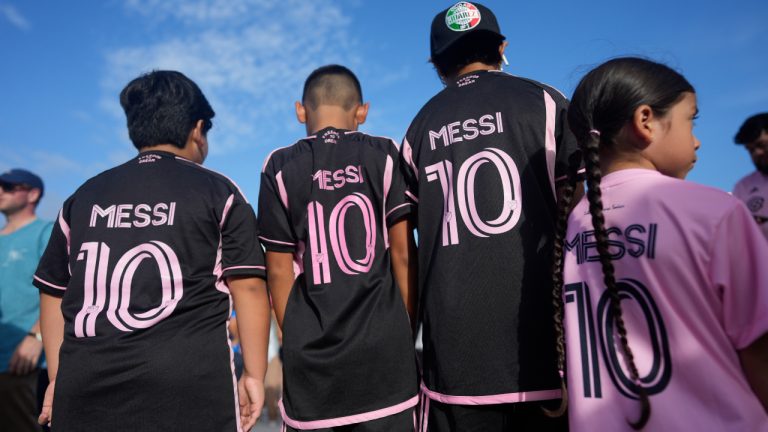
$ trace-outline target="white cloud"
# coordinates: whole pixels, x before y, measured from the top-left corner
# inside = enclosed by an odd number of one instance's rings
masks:
[[[26,30],[30,28],[30,25],[28,21],[16,8],[11,5],[7,4],[0,4],[0,16],[4,17],[8,22],[19,29]]]
[[[299,98],[304,78],[315,67],[334,62],[343,63],[353,68],[359,61],[352,51],[355,45],[350,36],[351,21],[338,4],[328,0],[305,1],[301,0],[219,0],[199,1],[165,0],[131,0],[125,5],[130,12],[178,28],[172,35],[162,36],[146,45],[116,48],[106,56],[107,66],[104,80],[105,98],[103,105],[118,118],[123,119],[116,95],[126,83],[140,74],[155,69],[173,69],[181,71],[200,85],[217,114],[214,120],[215,145],[211,150],[215,154],[246,145],[274,145],[274,124],[287,116],[292,116],[292,102]]]

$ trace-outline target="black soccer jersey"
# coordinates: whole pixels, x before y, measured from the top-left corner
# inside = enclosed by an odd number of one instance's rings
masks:
[[[395,143],[388,139],[369,136],[363,133],[327,128],[288,147],[277,150],[267,158],[262,174],[258,216],[262,242],[269,251],[293,253],[296,275],[283,320],[284,388],[284,420],[289,426],[299,429],[325,428],[369,420],[401,412],[416,404],[418,392],[414,350],[408,318],[398,287],[390,269],[388,228],[411,212],[412,206],[404,197],[405,186]]]
[[[255,213],[235,184],[225,177],[167,152],[144,152],[128,162],[88,180],[64,203],[49,243],[35,275],[35,285],[46,294],[61,297],[65,328],[55,391],[53,423],[56,430],[71,431],[121,430],[142,431],[240,431],[236,388],[227,328],[232,303],[225,280],[232,275],[264,276],[264,255],[258,241]]]
[[[577,146],[566,125],[566,99],[553,88],[497,71],[479,71],[460,76],[424,106],[410,126],[401,149],[411,199],[418,204],[420,318],[423,322],[425,391],[430,398],[452,404],[492,404],[558,398],[560,393],[555,351],[551,281],[551,259],[556,209],[555,180],[566,173],[568,158]]]

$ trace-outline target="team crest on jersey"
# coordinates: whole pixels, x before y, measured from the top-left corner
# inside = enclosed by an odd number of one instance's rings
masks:
[[[477,7],[471,3],[467,2],[459,2],[449,9],[446,14],[445,21],[448,28],[454,31],[459,31],[461,32],[473,29],[481,22],[481,14]]]
[[[760,197],[754,197],[747,201],[747,206],[753,213],[758,211],[762,209],[764,204],[764,198]]]
[[[340,137],[339,133],[337,131],[333,130],[328,130],[321,137],[325,143],[333,144],[337,144]]]

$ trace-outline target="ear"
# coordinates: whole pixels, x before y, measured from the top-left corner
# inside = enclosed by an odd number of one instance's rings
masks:
[[[297,101],[295,103],[295,109],[297,120],[302,124],[306,124],[307,117],[306,116],[306,110],[302,103]]]
[[[187,145],[193,153],[194,157],[190,159],[196,162],[202,164],[207,156],[208,150],[208,143],[206,135],[204,131],[204,120],[198,120],[190,133]]]
[[[504,56],[505,50],[508,45],[508,41],[504,40],[499,46],[499,53],[502,58],[504,58]]]
[[[654,137],[654,133],[658,131],[658,124],[652,108],[648,104],[643,104],[636,108],[633,114],[630,130],[633,136],[634,140],[644,147],[652,143]]]
[[[369,102],[359,105],[356,109],[355,116],[355,120],[358,125],[361,124],[365,123],[365,122],[367,118],[369,107]]]
[[[27,194],[27,202],[31,204],[36,203],[40,200],[41,196],[41,190],[36,188],[32,188]]]

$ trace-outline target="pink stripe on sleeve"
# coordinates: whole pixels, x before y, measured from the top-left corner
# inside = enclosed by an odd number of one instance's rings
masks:
[[[230,210],[234,200],[234,194],[230,194],[225,204],[225,206],[223,210],[221,219],[220,224],[220,229],[223,229],[224,223],[225,225],[226,218]]]
[[[60,290],[65,290],[68,288],[66,287],[65,287],[53,284],[42,279],[35,275],[32,277],[37,281],[47,286]]]
[[[555,181],[554,179],[555,173],[556,147],[555,132],[556,110],[556,103],[548,93],[544,90],[543,90],[546,113],[545,151],[548,178],[549,177],[553,193],[556,197]]]
[[[393,162],[392,157],[388,155],[386,159],[384,172],[383,179],[384,185],[383,203],[382,207],[384,210],[386,212],[388,195],[390,190],[391,186],[393,171]],[[386,217],[388,213],[385,213],[384,220],[382,222],[382,227],[384,243],[385,248],[389,248],[389,243],[388,230],[386,222]]]
[[[415,164],[413,160],[413,154],[412,148],[408,140],[404,138],[402,148],[401,150],[404,158],[407,164],[412,170],[414,176],[418,181],[418,169]]]
[[[399,209],[406,206],[413,205],[412,203],[404,203],[390,210],[385,216],[385,218],[387,217],[398,209]]]
[[[279,401],[279,405],[284,422],[290,427],[298,429],[312,429],[329,428],[359,423],[379,419],[402,412],[417,405],[420,397],[417,395],[403,402],[393,406],[360,414],[336,418],[311,421],[300,421],[289,418],[286,412],[282,400]]]
[[[291,246],[295,246],[296,244],[294,243],[270,239],[263,236],[258,236],[258,238],[266,242]]]
[[[283,180],[282,171],[281,171],[276,174],[275,178],[277,182],[277,186],[279,191],[280,197],[285,209],[287,210],[289,209],[288,200],[288,194]]]
[[[222,273],[226,272],[230,270],[247,269],[255,269],[266,270],[265,266],[231,266],[233,267],[223,268]]]
[[[70,251],[70,242],[71,244],[70,235],[70,228],[69,226],[63,217],[63,209],[61,209],[58,216],[58,222],[61,229],[66,239],[67,254],[69,255]]]

